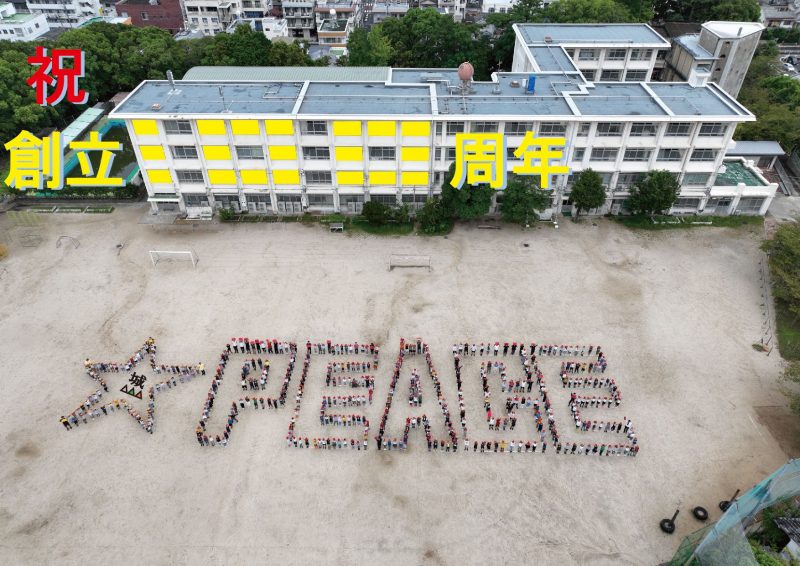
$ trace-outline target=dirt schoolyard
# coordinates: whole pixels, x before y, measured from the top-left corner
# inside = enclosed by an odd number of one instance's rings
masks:
[[[159,226],[140,225],[144,206],[122,206],[110,214],[49,214],[33,227],[15,227],[7,215],[0,215],[0,239],[9,244],[9,257],[0,263],[0,361],[0,562],[4,564],[487,564],[655,564],[671,558],[682,537],[700,527],[690,509],[701,504],[717,519],[717,502],[750,487],[789,458],[764,423],[786,409],[776,384],[781,359],[752,350],[762,328],[758,230],[706,228],[646,233],[631,231],[605,220],[522,231],[457,228],[448,238],[388,237],[329,233],[322,226],[290,224]],[[546,454],[429,453],[418,430],[406,452],[362,451],[301,450],[285,446],[301,369],[295,367],[285,407],[271,411],[243,411],[226,448],[200,447],[194,435],[218,357],[232,335],[296,341],[304,353],[306,340],[380,344],[381,352],[373,405],[335,411],[366,414],[376,435],[401,337],[427,341],[461,442],[452,342],[524,342],[601,345],[623,396],[619,408],[581,410],[595,420],[631,418],[642,448],[636,458],[557,455],[551,445]],[[158,396],[152,436],[121,411],[67,432],[58,421],[97,388],[84,372],[83,360],[121,361],[132,355],[150,335],[157,341],[159,364],[204,364],[211,372]],[[405,416],[426,411],[436,437],[444,437],[443,420],[422,357],[407,357],[387,425],[389,437],[400,437]],[[359,430],[319,426],[321,396],[342,394],[324,385],[325,366],[333,357],[313,355],[297,424],[298,435],[357,437]],[[559,430],[569,440],[605,441],[603,434],[576,432],[558,376],[560,358],[543,358],[541,364],[553,401]],[[477,438],[487,437],[478,360],[468,360],[462,372],[468,426]],[[208,428],[220,433],[226,408],[242,395],[238,375],[245,356],[232,356]],[[433,269],[388,269],[392,253],[429,255]],[[194,250],[200,261],[151,264],[148,250]],[[411,410],[407,403],[409,374],[416,367],[422,376],[423,407]],[[276,355],[270,373],[269,396],[277,393],[288,361]],[[661,534],[657,522],[680,508],[675,536]],[[109,375],[109,399],[121,398],[127,374]],[[519,432],[503,432],[503,439],[528,439],[533,418],[523,415]],[[493,381],[493,405],[502,413],[505,396]],[[75,237],[81,245],[55,245],[61,235]],[[510,356],[503,361],[516,373],[519,362]]]

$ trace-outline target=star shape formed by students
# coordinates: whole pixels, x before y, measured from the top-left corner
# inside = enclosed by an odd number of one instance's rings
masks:
[[[71,424],[81,423],[86,424],[91,420],[120,411],[124,411],[139,424],[141,428],[152,434],[155,421],[155,399],[157,394],[173,388],[187,380],[188,376],[199,374],[199,366],[191,365],[161,365],[157,364],[155,339],[149,337],[140,349],[123,362],[99,362],[88,359],[84,362],[86,374],[98,384],[99,388],[88,395],[80,405],[66,416]],[[143,415],[132,402],[125,397],[106,400],[104,394],[123,393],[130,397],[146,401],[147,407]],[[126,380],[120,389],[111,389],[103,376],[108,374],[127,375]],[[160,380],[146,387],[148,377],[142,373],[142,366],[150,365],[151,374]]]

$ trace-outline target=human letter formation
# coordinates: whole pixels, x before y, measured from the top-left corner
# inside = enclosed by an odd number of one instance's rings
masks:
[[[452,346],[464,450],[460,450],[445,396],[427,344],[419,338],[409,341],[401,339],[375,441],[378,450],[407,450],[411,431],[421,428],[429,451],[453,452],[468,451],[487,453],[546,453],[549,443],[555,453],[604,456],[615,455],[637,456],[640,446],[631,419],[589,419],[582,414],[582,409],[608,409],[620,406],[623,397],[615,379],[606,375],[607,359],[600,346],[527,344],[514,342],[457,343]],[[285,440],[288,446],[298,448],[368,450],[370,424],[366,415],[359,413],[373,404],[380,349],[374,344],[337,344],[329,340],[317,343],[307,342],[292,415]],[[232,338],[220,355],[195,433],[200,446],[226,446],[243,409],[277,411],[284,407],[299,351],[295,342],[244,338]],[[79,407],[59,420],[67,430],[114,412],[126,411],[146,432],[153,433],[156,396],[206,373],[204,365],[168,365],[156,363],[156,342],[150,337],[135,354],[122,363],[84,360],[86,374],[100,386]],[[406,416],[401,437],[387,437],[387,424],[404,362],[416,356],[423,356],[444,423],[445,437],[434,438],[429,417],[425,413]],[[344,357],[327,363],[323,385],[332,390],[321,395],[319,408],[319,425],[355,429],[354,433],[327,437],[309,437],[296,432],[312,354]],[[559,374],[563,389],[571,391],[567,404],[577,433],[592,432],[624,435],[624,439],[597,443],[572,441],[559,432],[544,377],[537,360],[542,356],[563,358]],[[468,431],[462,372],[465,359],[481,356],[479,372],[486,432],[519,431],[519,440],[480,438]],[[146,359],[152,372],[161,379],[148,387],[144,415],[126,398],[102,402],[109,389],[104,374],[129,373]],[[225,369],[232,355],[244,356],[239,378],[243,396],[231,403],[219,434],[208,431],[208,422],[224,379]],[[277,398],[262,395],[270,380],[270,355],[284,355],[289,358]],[[422,407],[423,395],[422,378],[417,368],[411,368],[406,399],[411,410]],[[497,407],[493,406],[490,376],[498,377],[503,401]],[[523,371],[515,377],[501,358],[516,355]],[[526,412],[532,415],[534,426],[521,426],[520,416]],[[134,373],[130,381],[141,388],[148,377]]]

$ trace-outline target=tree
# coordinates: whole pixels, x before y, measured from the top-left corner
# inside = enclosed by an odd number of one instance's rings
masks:
[[[601,177],[598,173],[591,169],[586,169],[580,173],[570,192],[570,197],[575,208],[575,219],[579,216],[580,212],[597,208],[603,205],[606,199],[606,194]]]
[[[727,1],[714,2],[710,14],[710,20],[723,21],[738,21],[757,22],[760,20],[761,10],[760,6],[756,0],[725,0]]]
[[[654,16],[654,0],[616,0],[627,9],[634,21],[641,22],[648,22],[652,20]]]
[[[650,172],[630,189],[629,206],[635,213],[644,214],[661,214],[670,209],[677,199],[680,192],[680,186],[674,173],[664,170],[656,170]]]
[[[777,301],[781,303],[787,310],[793,314],[796,321],[800,314],[800,225],[785,223],[779,225],[773,239],[765,242],[764,247],[769,255],[769,262],[773,285],[773,293]]]
[[[552,191],[541,190],[531,176],[523,176],[511,175],[503,194],[501,209],[503,220],[523,224],[529,224],[531,220],[536,218],[535,213],[545,209],[550,205],[550,196]]]
[[[441,190],[442,200],[446,208],[450,210],[453,215],[462,220],[470,220],[478,218],[488,213],[491,203],[494,190],[486,185],[471,185],[465,182],[459,190],[454,187],[449,183],[454,177],[455,165],[451,164]]]
[[[271,45],[270,55],[268,65],[271,66],[314,66],[317,64],[311,59],[303,48],[296,42],[291,43],[281,42],[276,42]],[[324,65],[326,61],[321,61],[319,65]]]
[[[391,210],[386,204],[376,201],[369,201],[363,204],[362,214],[367,220],[370,225],[377,226],[384,225],[391,216]]]
[[[759,21],[760,15],[760,7],[757,0],[655,0],[655,18],[659,20],[676,21],[703,22],[715,20],[736,21]]]
[[[452,213],[444,204],[438,195],[427,200],[421,209],[416,212],[416,218],[420,225],[420,231],[425,234],[437,234],[449,232],[453,225]]]
[[[541,0],[518,0],[514,4],[510,12],[510,15],[514,22],[518,23],[533,22],[540,21],[543,9]]]
[[[544,9],[543,15],[547,21],[555,23],[603,23],[632,22],[633,18],[627,8],[614,0],[557,0]]]
[[[386,66],[388,63],[392,54],[392,50],[387,38],[383,36],[378,25],[368,32],[362,27],[356,28],[350,35],[347,42],[348,54],[347,65],[352,66]]]
[[[484,80],[489,78],[488,61],[488,39],[481,34],[476,25],[453,22],[452,16],[440,14],[436,9],[411,9],[403,18],[389,18],[374,28],[387,39],[391,48],[390,64],[395,67],[437,68],[442,67],[456,67],[465,60],[471,62],[476,72],[474,78]]]

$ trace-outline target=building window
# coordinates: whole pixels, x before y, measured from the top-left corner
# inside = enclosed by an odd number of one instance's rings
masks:
[[[691,135],[692,125],[691,123],[681,122],[674,122],[669,124],[668,125],[666,135],[674,137],[686,137]]]
[[[238,195],[222,194],[214,194],[214,200],[217,205],[221,208],[228,209],[233,209],[238,210],[240,205]]]
[[[702,123],[698,135],[698,136],[703,137],[711,137],[724,136],[726,132],[726,125],[722,123]]]
[[[657,161],[662,161],[677,162],[682,160],[682,150],[675,148],[665,148],[659,150],[657,157]]]
[[[650,59],[652,55],[652,49],[632,49],[630,59],[632,61],[641,61]]]
[[[308,194],[307,197],[309,206],[333,206],[333,194]]]
[[[573,58],[575,53],[575,50],[573,49],[566,49],[565,51],[567,55],[571,58]]]
[[[617,180],[616,187],[618,189],[626,189],[634,185],[638,182],[644,177],[645,173],[639,172],[634,172],[632,173],[620,173]]]
[[[479,121],[471,123],[471,132],[476,133],[493,133],[498,131],[498,122],[487,122]]]
[[[581,161],[584,159],[585,153],[585,148],[575,148],[573,151],[572,161]]]
[[[447,122],[447,135],[454,135],[458,133],[464,133],[464,122]]]
[[[737,209],[738,212],[745,213],[759,213],[765,199],[762,197],[741,197]]]
[[[209,203],[207,195],[203,194],[186,193],[182,194],[186,207],[208,207]]]
[[[716,150],[708,149],[696,149],[691,153],[690,161],[715,161],[716,157]]]
[[[407,194],[409,195],[404,194],[401,197],[403,203],[410,204],[418,204],[422,205],[428,200],[428,196],[424,194]]]
[[[302,147],[303,157],[310,160],[326,160],[330,159],[330,151],[328,147]]]
[[[603,70],[601,74],[600,81],[613,82],[617,82],[621,80],[621,76],[622,70]]]
[[[584,61],[597,60],[597,52],[593,49],[580,49],[578,52],[578,60]]]
[[[512,147],[508,147],[507,146],[506,151],[507,160],[513,160],[518,159],[514,154],[517,149],[517,148]]]
[[[624,61],[626,57],[627,53],[626,49],[609,49],[606,56],[606,60],[611,61]]]
[[[629,82],[639,82],[646,81],[647,77],[647,70],[628,70],[626,73],[625,80]]]
[[[556,122],[542,122],[539,128],[539,136],[562,136],[566,134],[566,125],[562,123]]]
[[[505,134],[512,135],[525,135],[528,131],[532,131],[533,127],[531,123],[525,122],[507,122],[505,125]]]
[[[452,147],[446,147],[448,148],[444,148],[446,153],[445,154],[445,158],[447,161],[451,161],[456,159],[456,148]]]
[[[442,148],[434,148],[434,161],[441,161],[442,157]]]
[[[185,120],[167,120],[163,122],[166,134],[191,134],[192,130],[191,123]]]
[[[700,197],[682,197],[677,199],[673,205],[673,208],[678,209],[691,209],[695,210],[699,207],[700,201]]]
[[[652,149],[638,148],[633,149],[626,149],[624,155],[623,160],[626,161],[644,162],[649,161],[650,157],[652,153]]]
[[[591,128],[591,123],[580,123],[578,129],[577,136],[580,137],[586,137],[589,135]]]
[[[608,162],[615,161],[617,157],[618,152],[618,148],[593,148],[591,155],[591,161],[601,161]]]
[[[174,159],[196,159],[198,156],[197,150],[195,146],[170,146],[171,154]]]
[[[369,147],[369,155],[370,159],[375,160],[395,160],[396,150],[394,147]]]
[[[438,121],[435,125],[435,135],[440,136],[442,135],[443,129],[443,123]]]
[[[637,123],[634,123],[631,125],[630,136],[635,137],[652,137],[657,135],[658,127],[653,123],[648,123],[641,122]]]
[[[686,173],[683,177],[683,185],[705,186],[709,179],[711,175],[710,173]]]
[[[302,123],[301,130],[303,134],[312,135],[327,135],[327,123],[324,121],[304,121]]]
[[[301,203],[301,196],[297,195],[277,194],[277,202],[282,203]]]
[[[240,159],[253,159],[264,160],[264,149],[260,146],[235,146],[237,157]]]
[[[373,201],[392,206],[397,206],[397,197],[394,195],[378,195],[372,194],[374,195],[370,195],[370,200]]]
[[[331,171],[305,171],[306,182],[309,184],[331,184],[332,182]]]
[[[202,171],[198,170],[176,170],[177,178],[179,182],[184,183],[203,183],[204,181]]]
[[[597,128],[597,137],[608,137],[621,136],[623,131],[623,123],[598,123]]]
[[[141,12],[141,18],[144,22],[145,21],[149,20],[149,17],[147,12]]]

